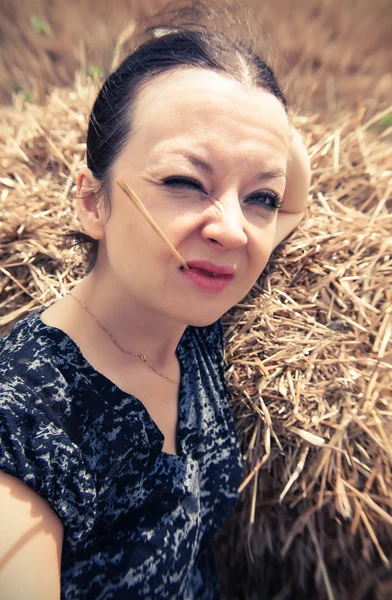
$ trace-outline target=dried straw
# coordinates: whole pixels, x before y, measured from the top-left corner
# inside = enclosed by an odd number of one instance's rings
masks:
[[[315,0],[303,0],[299,3],[288,0],[275,0],[271,1],[249,0],[245,2],[219,0],[206,5],[229,5],[232,13],[242,5],[237,19],[243,27],[251,26],[259,43],[259,51],[270,61],[272,57],[280,78],[288,76],[293,103],[303,110],[325,110],[332,112],[343,106],[356,107],[359,98],[367,98],[367,108],[373,112],[390,102],[392,78],[391,71],[391,40],[392,14],[389,0]],[[167,0],[123,0],[115,2],[115,8],[105,0],[84,0],[80,2],[65,2],[61,0],[46,0],[22,2],[2,0],[0,74],[0,103],[7,102],[16,88],[31,95],[34,101],[43,100],[50,86],[73,85],[75,71],[81,71],[84,77],[89,77],[97,66],[108,72],[117,64],[123,55],[134,30],[134,20],[151,8],[169,4]],[[274,50],[274,41],[279,40],[279,51]],[[34,17],[43,30],[33,26]]]
[[[313,174],[308,213],[298,229],[275,251],[268,267],[250,293],[225,316],[227,383],[248,475],[243,486],[239,508],[216,541],[216,555],[224,583],[226,598],[311,598],[343,600],[391,597],[392,515],[392,440],[391,377],[392,365],[391,218],[388,212],[392,190],[391,133],[378,127],[383,111],[367,121],[361,108],[353,114],[340,113],[329,120],[319,117],[295,117],[294,122],[304,135],[312,158]],[[80,79],[72,89],[54,89],[45,107],[24,103],[18,96],[14,107],[3,111],[0,117],[1,168],[0,173],[0,327],[3,334],[21,317],[63,296],[84,273],[81,259],[72,249],[61,251],[62,234],[77,226],[72,184],[85,156],[86,115],[91,102],[90,90]]]
[[[226,582],[226,598],[325,598],[339,600],[391,597],[392,518],[391,470],[392,458],[392,350],[391,345],[392,323],[392,220],[388,210],[392,188],[392,161],[387,137],[373,132],[371,127],[382,118],[382,112],[369,122],[362,122],[360,114],[340,116],[327,125],[305,117],[296,121],[308,141],[314,171],[308,215],[295,233],[276,252],[258,284],[244,300],[225,317],[227,378],[248,474],[243,483],[241,506],[217,540],[216,556]]]
[[[134,191],[130,189],[128,185],[124,182],[120,180],[116,181],[116,182],[122,190],[138,209],[147,221],[169,249],[172,254],[186,270],[190,269],[185,261],[174,247],[170,241],[157,224],[142,202],[137,196]]]

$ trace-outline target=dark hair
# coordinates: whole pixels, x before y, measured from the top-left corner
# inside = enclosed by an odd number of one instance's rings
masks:
[[[177,26],[172,24],[148,27],[140,37],[135,49],[105,81],[97,97],[90,116],[87,137],[87,164],[94,176],[101,184],[100,194],[104,202],[105,210],[110,208],[111,167],[126,144],[132,130],[133,109],[139,93],[143,85],[165,72],[181,68],[197,67],[223,73],[245,84],[266,89],[274,95],[286,106],[286,101],[272,70],[257,54],[250,46],[229,36],[212,24],[206,25],[188,23]],[[97,259],[99,242],[82,232],[72,231],[64,236],[64,247],[78,246],[84,253],[87,261],[86,274],[94,268]]]

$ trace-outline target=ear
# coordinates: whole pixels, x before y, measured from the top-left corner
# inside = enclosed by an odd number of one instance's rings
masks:
[[[97,240],[104,239],[105,235],[104,227],[105,223],[105,213],[102,200],[98,193],[100,185],[93,175],[90,169],[83,167],[79,172],[77,176],[77,213],[82,226],[86,234]]]

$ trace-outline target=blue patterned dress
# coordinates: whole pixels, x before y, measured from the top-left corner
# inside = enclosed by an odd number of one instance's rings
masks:
[[[178,345],[177,354],[181,368],[177,435],[179,456],[162,452],[164,438],[142,403],[135,397],[124,392],[90,365],[70,337],[60,330],[46,325],[40,319],[43,308],[18,322],[12,331],[0,340],[0,468],[26,483],[50,504],[64,525],[61,592],[62,600],[135,600],[215,600],[220,596],[209,544],[211,537],[233,510],[242,476],[242,461],[231,412],[227,402],[223,366],[223,335],[220,321],[206,327],[187,327]]]

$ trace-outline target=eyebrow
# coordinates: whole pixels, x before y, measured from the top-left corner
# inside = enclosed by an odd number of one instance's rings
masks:
[[[214,169],[211,164],[194,155],[193,154],[177,150],[169,151],[170,154],[176,154],[180,155],[184,157],[191,163],[195,166],[201,169],[210,174],[214,174]],[[286,173],[279,169],[258,173],[256,177],[259,181],[263,181],[280,178],[286,178]]]
[[[214,169],[211,164],[192,154],[187,152],[172,150],[174,151],[170,151],[170,154],[176,154],[180,155],[184,157],[191,163],[195,166],[201,169],[210,174],[214,174]]]
[[[259,181],[263,181],[273,179],[282,178],[286,179],[286,173],[281,170],[278,169],[274,170],[263,172],[257,174],[256,177]]]

